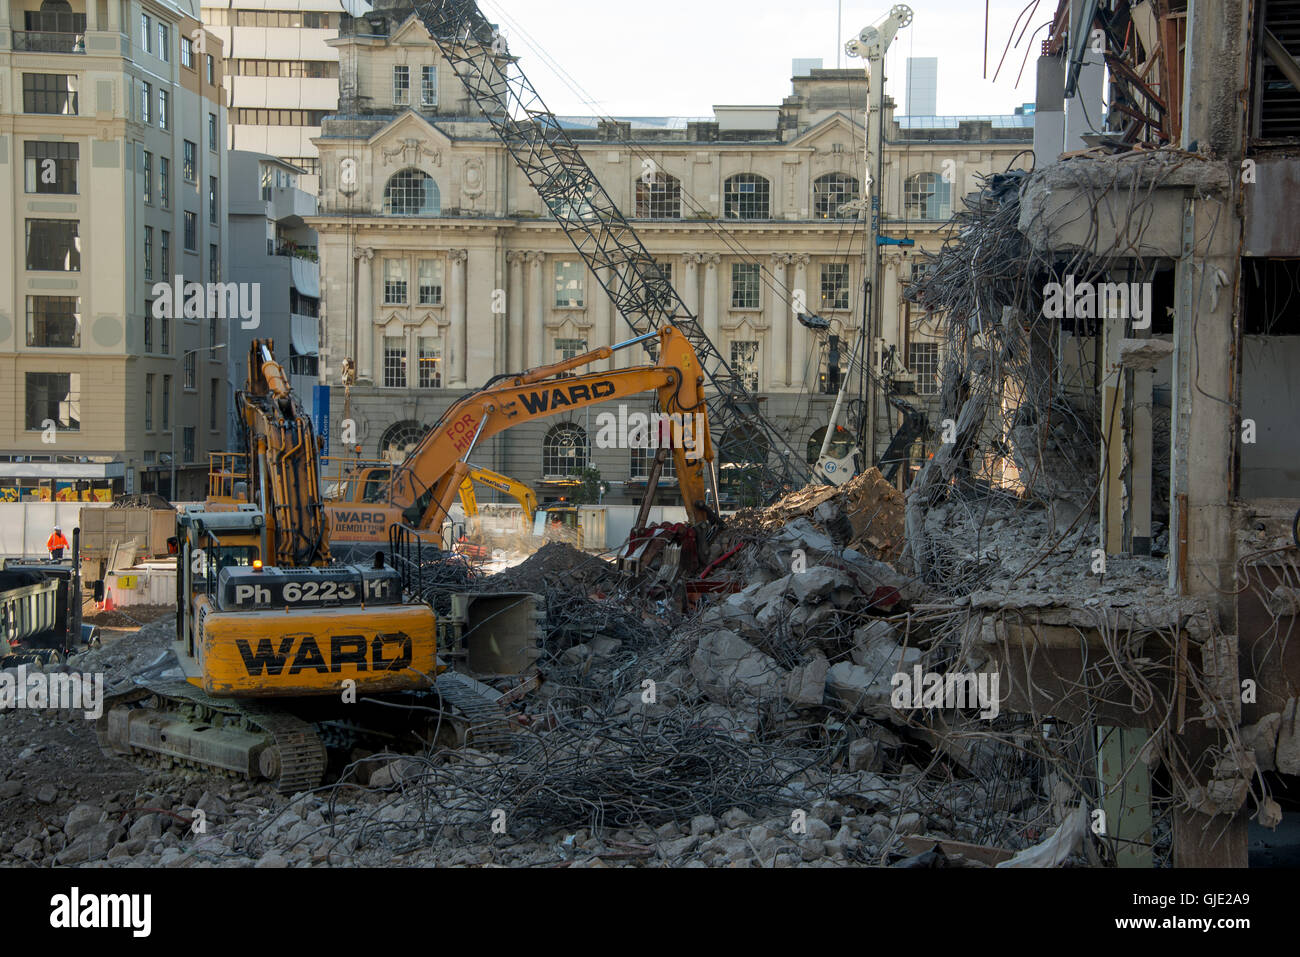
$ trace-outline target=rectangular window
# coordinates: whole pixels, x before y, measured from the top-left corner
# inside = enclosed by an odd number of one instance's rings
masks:
[[[938,394],[940,390],[938,357],[939,359],[939,344],[932,342],[913,342],[909,348],[909,359],[910,371],[917,375],[916,391],[918,395],[932,396]]]
[[[159,198],[160,204],[163,209],[170,209],[170,161],[168,157],[159,156]]]
[[[154,339],[153,335],[154,319],[152,302],[146,302],[143,327],[144,331],[144,352],[147,354],[153,352]]]
[[[747,390],[755,393],[759,391],[759,367],[758,363],[759,343],[755,341],[732,341],[731,346],[731,364],[732,370],[741,380]]]
[[[821,275],[821,308],[825,310],[848,310],[850,305],[849,274],[849,266],[845,264],[827,264],[822,266]]]
[[[761,274],[759,265],[748,263],[733,263],[732,268],[732,285],[731,308],[736,309],[760,309]]]
[[[194,65],[194,49],[192,41],[186,37],[180,37],[180,57],[181,65],[186,68],[193,69]]]
[[[384,305],[402,305],[407,303],[407,261],[400,259],[385,259],[384,264]]]
[[[153,416],[154,374],[145,374],[144,402],[144,427],[146,431],[153,431]]]
[[[408,105],[410,101],[410,70],[408,66],[393,66],[393,105]]]
[[[214,432],[218,431],[218,409],[220,393],[220,380],[215,378],[210,380],[209,401],[209,429]]]
[[[197,183],[197,144],[187,140],[183,142],[183,177],[186,182],[193,183]]]
[[[437,306],[442,304],[443,292],[444,264],[442,260],[426,259],[421,259],[418,266],[419,294],[419,305],[426,306]]]
[[[80,297],[26,296],[27,316],[26,345],[31,348],[79,348],[81,326]]]
[[[171,265],[171,250],[170,231],[163,230],[160,236],[160,265],[162,278],[167,281],[172,280]]]
[[[166,62],[170,61],[170,32],[169,28],[166,24],[158,23],[158,55],[160,59]]]
[[[187,464],[195,462],[196,444],[196,429],[190,425],[183,428],[182,446],[183,454],[183,462]]]
[[[205,58],[206,60],[206,69],[207,83],[210,85],[216,85],[215,63],[214,56],[208,53]]]
[[[184,389],[187,391],[196,391],[196,353],[192,351],[187,351],[183,357]]]
[[[34,271],[80,272],[80,258],[79,220],[60,220],[26,219],[26,269]]]
[[[59,194],[76,194],[78,190],[78,171],[79,147],[77,143],[28,141],[24,144],[25,156],[25,192],[30,193]]]
[[[140,121],[145,124],[151,124],[152,85],[146,82],[141,82],[141,88],[140,111]]]
[[[152,21],[151,16],[141,13],[141,46],[145,52],[152,52],[153,33],[152,26]]]
[[[25,373],[25,423],[27,431],[43,431],[51,425],[58,431],[80,432],[80,375],[56,373]]]
[[[216,177],[209,177],[209,184],[208,202],[209,214],[209,221],[211,225],[218,225],[218,181]]]
[[[555,307],[560,308],[583,308],[586,264],[579,262],[560,262],[555,264]]]
[[[209,282],[220,282],[220,259],[218,246],[215,244],[210,244],[209,251]]]
[[[153,154],[147,150],[142,152],[142,172],[143,176],[142,195],[142,199],[145,204],[152,204],[153,180]]]
[[[159,89],[158,113],[159,125],[160,129],[165,130],[169,129],[170,104],[169,91]]]
[[[560,362],[582,355],[588,351],[586,339],[574,339],[562,338],[554,340],[555,361]]]
[[[442,353],[440,340],[433,337],[419,337],[419,389],[438,389],[442,387],[441,364]]]
[[[435,66],[423,66],[421,74],[421,105],[426,107],[435,106],[437,102],[437,71]]]
[[[171,380],[173,378],[169,375],[164,375],[162,379],[161,412],[162,431],[167,432],[171,431]]]
[[[77,77],[73,75],[23,73],[23,109],[26,114],[78,115]]]
[[[384,387],[389,388],[407,388],[407,370],[406,366],[407,354],[405,336],[391,337],[386,336],[383,341],[384,373]]]
[[[208,130],[209,150],[215,152],[218,150],[218,134],[217,119],[216,115],[210,113],[208,116]]]
[[[153,227],[146,226],[144,229],[144,246],[143,261],[144,275],[146,280],[153,280]]]
[[[197,252],[197,228],[198,214],[190,211],[184,211],[184,247],[187,252]]]
[[[171,326],[172,322],[171,318],[167,316],[160,317],[161,347],[161,354],[171,355]]]

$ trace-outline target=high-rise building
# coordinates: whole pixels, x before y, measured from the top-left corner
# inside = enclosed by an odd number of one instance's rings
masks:
[[[230,152],[230,277],[238,282],[256,284],[259,291],[259,320],[255,323],[231,322],[229,375],[233,394],[229,412],[234,415],[233,392],[243,389],[247,379],[249,350],[253,339],[272,339],[276,358],[290,375],[291,386],[306,410],[311,413],[317,369],[320,282],[315,233],[305,226],[305,219],[316,213],[316,197],[298,187],[304,171],[273,156],[245,151]]]
[[[185,311],[172,294],[179,284],[220,282],[226,244],[226,125],[222,42],[202,28],[196,5],[176,0],[0,0],[0,195],[0,383],[0,499],[80,497],[155,490],[175,498],[203,497],[208,453],[226,446],[224,322],[205,307]]]
[[[937,112],[937,89],[938,57],[908,57],[907,62],[906,99],[905,103],[907,116],[934,116]]]
[[[231,3],[201,0],[202,21],[223,41],[228,63],[225,85],[229,94],[230,148],[276,156],[303,170],[300,187],[314,196],[317,186],[317,152],[311,140],[319,134],[322,117],[337,108],[339,84],[338,52],[326,42],[337,35],[340,17],[350,12],[359,14],[370,6],[363,0],[235,0]]]

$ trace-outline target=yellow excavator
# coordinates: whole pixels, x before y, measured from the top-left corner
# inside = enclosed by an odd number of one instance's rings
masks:
[[[340,540],[388,542],[393,529],[404,527],[425,533],[440,530],[459,494],[479,471],[468,460],[484,440],[516,426],[649,392],[657,393],[660,411],[672,421],[692,421],[692,428],[679,430],[686,442],[661,443],[633,541],[637,563],[645,567],[668,545],[669,531],[681,549],[672,553],[684,573],[703,566],[707,547],[721,521],[708,502],[714,455],[704,397],[704,372],[692,344],[678,329],[666,325],[662,330],[523,373],[499,377],[451,406],[399,467],[369,470],[346,484],[350,501],[327,504],[336,529],[346,529]],[[654,535],[641,535],[662,466],[668,454],[672,454],[690,531],[680,528],[654,530]],[[572,374],[576,370],[652,339],[657,340],[656,363],[607,372]]]
[[[109,700],[97,728],[103,751],[169,766],[182,764],[273,781],[283,793],[317,786],[328,761],[322,732],[356,740],[414,738],[427,743],[436,730],[387,717],[416,711],[372,706],[371,696],[437,694],[442,701],[484,719],[496,699],[492,689],[447,668],[439,653],[474,661],[482,673],[507,675],[523,673],[536,657],[536,613],[531,596],[463,596],[440,634],[449,647],[439,649],[440,624],[428,603],[405,596],[402,578],[380,552],[369,565],[338,564],[331,560],[329,523],[318,486],[320,441],[265,340],[256,340],[250,349],[248,382],[236,400],[248,451],[244,472],[227,467],[212,474],[221,505],[187,507],[177,521],[177,610],[175,651],[181,677],[164,672]]]

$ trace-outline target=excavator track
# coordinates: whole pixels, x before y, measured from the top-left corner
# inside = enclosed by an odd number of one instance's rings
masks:
[[[269,780],[280,793],[291,794],[315,788],[321,783],[328,762],[326,749],[312,724],[289,713],[258,702],[213,699],[186,681],[161,681],[109,697],[96,727],[101,751],[144,763],[152,759],[165,766],[181,765],[252,780]]]

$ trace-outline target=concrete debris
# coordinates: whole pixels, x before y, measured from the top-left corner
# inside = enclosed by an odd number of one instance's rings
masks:
[[[797,519],[811,519],[815,528],[840,548],[848,548],[875,559],[888,562],[896,559],[902,550],[904,504],[902,495],[885,480],[878,469],[872,467],[843,486],[813,485],[789,494],[766,508],[740,511],[729,521],[732,531],[743,531],[759,536],[779,531]]]
[[[1278,748],[1279,736],[1283,718],[1282,713],[1272,713],[1255,724],[1242,727],[1241,734],[1244,746],[1254,752],[1257,765],[1261,771],[1273,771],[1277,769],[1275,757]]]
[[[1297,704],[1300,699],[1290,698],[1278,724],[1279,729],[1274,763],[1278,772],[1291,775],[1300,774],[1300,729],[1297,725]]]
[[[1056,830],[1053,835],[1034,847],[1024,850],[1010,859],[995,866],[999,868],[1058,868],[1075,853],[1089,835],[1089,817],[1086,804],[1080,804]]]
[[[1152,369],[1172,357],[1174,350],[1174,342],[1166,340],[1149,338],[1147,339],[1125,339],[1120,342],[1118,352],[1119,365],[1126,369]]]

